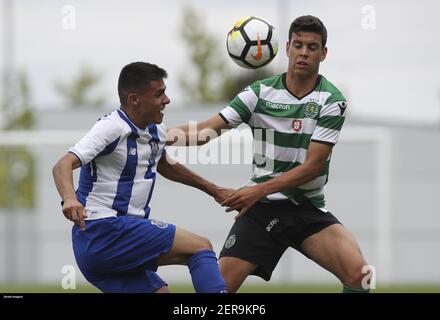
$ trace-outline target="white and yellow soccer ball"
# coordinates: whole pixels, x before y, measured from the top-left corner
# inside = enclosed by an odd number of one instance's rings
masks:
[[[246,16],[237,21],[227,35],[227,48],[229,55],[235,63],[242,67],[253,69],[259,68],[270,63],[276,55],[278,51],[278,36],[274,27],[269,23],[263,19],[253,16]]]

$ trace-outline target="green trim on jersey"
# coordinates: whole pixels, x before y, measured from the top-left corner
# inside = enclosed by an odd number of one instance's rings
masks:
[[[234,109],[240,116],[241,120],[245,123],[247,123],[249,120],[251,116],[251,113],[247,107],[241,100],[237,95],[231,102],[231,106],[232,104]]]
[[[327,104],[331,104],[333,103],[342,101],[346,102],[346,100],[342,93],[341,92],[337,92],[333,94],[325,101],[326,106]],[[332,86],[333,88],[335,87],[333,86]]]
[[[324,116],[320,118],[321,119],[317,122],[317,126],[340,131],[344,122],[345,118],[346,117],[336,116]]]
[[[242,121],[250,125],[254,138],[254,144],[259,145],[260,149],[255,148],[253,166],[253,176],[251,180],[255,183],[265,182],[282,173],[292,169],[304,163],[310,141],[314,140],[332,144],[336,143],[345,119],[345,105],[346,100],[342,93],[321,74],[314,89],[301,99],[293,95],[286,87],[284,74],[254,82],[232,100],[229,106],[238,113]],[[330,156],[318,177],[302,186],[285,190],[279,193],[281,197],[271,197],[278,200],[284,196],[300,203],[308,199],[318,208],[325,207],[324,186],[328,180],[330,161]],[[262,201],[272,200],[270,195]],[[271,134],[267,133],[267,129],[272,130]]]
[[[278,146],[292,148],[300,148],[307,149],[309,145],[311,138],[312,134],[297,134],[293,135],[289,133],[280,132],[274,131],[274,144]],[[266,141],[266,132],[263,128],[255,127],[251,127],[252,132],[255,140],[262,141]],[[259,134],[257,135],[254,134],[255,130],[259,130]]]
[[[250,89],[254,92],[257,97],[260,95],[260,88],[259,81],[258,81],[254,83],[249,86]]]
[[[254,112],[257,113],[264,114],[276,117],[293,118],[305,118],[304,111],[304,104],[275,104],[270,102],[263,99],[259,99]]]
[[[254,154],[253,165],[258,168],[272,168],[271,173],[275,174],[285,172],[294,168],[302,164],[301,162],[294,162],[294,163],[283,161],[275,160],[263,157],[259,154]],[[329,166],[330,164],[330,160],[327,160],[324,165],[319,175],[320,176],[324,175],[328,175]],[[257,183],[264,182],[260,179],[267,176],[274,178],[269,175],[259,177],[254,176],[251,180]]]

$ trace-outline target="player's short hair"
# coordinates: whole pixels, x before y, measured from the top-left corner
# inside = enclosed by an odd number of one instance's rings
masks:
[[[150,81],[161,80],[168,77],[168,75],[166,71],[156,65],[144,62],[133,62],[123,67],[120,73],[118,81],[118,93],[121,105],[123,106],[126,104],[128,95],[133,92],[139,94],[144,93]]]
[[[305,32],[311,32],[319,34],[321,36],[321,40],[322,48],[326,47],[327,37],[327,30],[325,26],[322,21],[318,18],[314,16],[308,15],[304,15],[306,16],[301,16],[295,19],[291,24],[289,29],[288,40],[290,43],[292,33],[297,33],[302,31]]]

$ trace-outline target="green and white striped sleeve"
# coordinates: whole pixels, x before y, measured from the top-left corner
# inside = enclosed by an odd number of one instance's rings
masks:
[[[259,89],[259,84],[254,84],[247,87],[240,92],[229,104],[229,105],[220,112],[220,116],[232,127],[236,127],[242,123],[248,123],[254,110],[258,100],[258,90],[255,89],[257,85]]]
[[[311,141],[326,143],[334,145],[338,142],[341,128],[342,128],[345,119],[347,104],[346,100],[340,100],[338,101],[331,101],[323,106],[320,112],[318,120],[315,128],[311,138]],[[331,100],[330,98],[327,100]]]

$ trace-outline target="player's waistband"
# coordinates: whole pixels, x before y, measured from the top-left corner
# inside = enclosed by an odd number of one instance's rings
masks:
[[[115,217],[120,216],[116,210],[106,208],[98,209],[92,208],[94,209],[88,208],[86,207],[87,218],[84,219],[88,221],[91,220],[95,220],[104,218]],[[146,214],[138,214],[138,215],[130,213],[131,214],[127,214],[127,215],[139,218],[149,218],[144,215]]]

